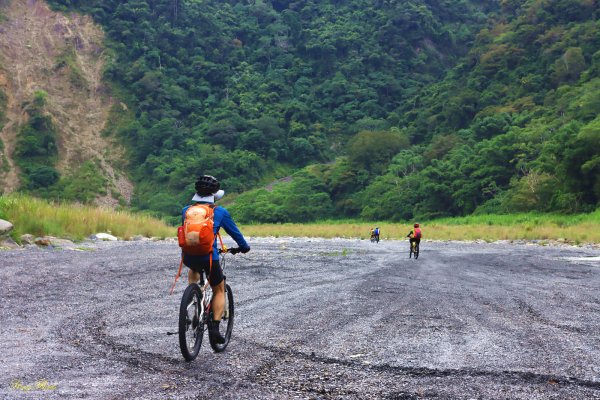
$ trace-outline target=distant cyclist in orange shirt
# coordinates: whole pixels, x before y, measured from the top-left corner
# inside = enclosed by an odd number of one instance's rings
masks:
[[[422,237],[422,233],[420,227],[418,223],[414,223],[414,228],[409,232],[410,233],[406,236],[410,238],[410,245],[413,246],[413,242],[417,247],[420,243],[421,237]]]

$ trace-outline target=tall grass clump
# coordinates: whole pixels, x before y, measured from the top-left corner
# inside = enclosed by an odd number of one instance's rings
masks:
[[[175,229],[162,221],[149,216],[91,206],[54,203],[21,194],[13,194],[5,196],[0,196],[0,218],[10,221],[14,226],[12,236],[17,240],[23,234],[32,234],[36,236],[49,235],[77,240],[85,238],[95,233],[106,232],[123,239],[129,239],[137,234],[149,237],[163,237],[175,236]]]

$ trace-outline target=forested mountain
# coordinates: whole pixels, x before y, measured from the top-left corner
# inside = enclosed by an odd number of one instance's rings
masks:
[[[298,173],[293,181],[270,192],[257,190],[239,197],[235,209],[244,219],[257,220],[263,215],[275,215],[274,219],[301,219],[314,214],[304,202],[314,196],[313,206],[321,205],[324,214],[359,215],[365,218],[398,220],[484,212],[550,211],[565,212],[589,211],[597,207],[600,199],[600,24],[598,18],[598,4],[594,1],[503,1],[501,11],[491,16],[487,26],[480,31],[468,54],[439,82],[427,85],[408,101],[403,101],[398,111],[399,121],[394,124],[402,134],[410,138],[410,145],[401,141],[392,142],[389,136],[395,129],[385,132],[361,132],[351,140],[346,157],[338,158],[334,164],[309,167]]]
[[[314,162],[328,162],[345,152],[346,142],[358,131],[386,129],[397,125],[400,119],[397,110],[424,85],[439,80],[468,48],[494,2],[466,1],[256,1],[55,1],[59,9],[91,13],[105,28],[115,58],[104,76],[113,83],[133,112],[129,115],[114,115],[111,129],[130,143],[132,165],[137,186],[136,206],[171,212],[184,200],[173,195],[184,193],[196,174],[210,172],[222,178],[225,187],[234,192],[246,190],[269,181],[265,177],[275,177]]]
[[[600,195],[600,23],[597,1],[502,1],[502,12],[491,20],[487,28],[482,29],[468,55],[442,82],[428,86],[414,98],[414,104],[404,103],[402,124],[416,146],[399,153],[393,160],[386,172],[354,199],[358,205],[375,196],[381,200],[369,208],[361,207],[363,216],[393,218],[465,214],[475,211],[511,212],[528,210],[570,212],[588,211],[598,206]]]
[[[89,13],[104,27],[114,56],[104,75],[128,108],[115,107],[107,133],[121,138],[130,146],[132,175],[137,184],[133,205],[174,215],[187,197],[196,174],[217,174],[230,192],[243,192],[231,206],[241,220],[288,221],[345,216],[403,219],[493,211],[535,210],[582,211],[596,207],[600,196],[600,29],[597,0],[465,1],[424,0],[272,1],[212,1],[172,0],[138,1],[52,0],[57,9]],[[293,178],[265,189],[253,189],[290,173]]]

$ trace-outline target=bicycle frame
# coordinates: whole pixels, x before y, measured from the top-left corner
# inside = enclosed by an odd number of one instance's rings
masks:
[[[212,299],[213,295],[212,288],[207,277],[204,283],[204,274],[201,274],[201,280],[199,285],[201,289],[202,297],[200,306],[201,306],[199,317],[201,321],[205,321],[206,317],[210,314],[211,304]],[[220,250],[221,256],[221,261],[220,263],[223,273],[225,269],[225,255],[227,251],[227,248]]]
[[[413,254],[415,259],[418,258],[419,252],[419,244],[415,241],[410,240],[410,247],[409,258],[413,258]]]
[[[213,292],[207,277],[204,283],[204,273],[200,275],[200,283],[196,283],[200,286],[200,291],[202,294],[202,299],[200,303],[201,308],[199,316],[200,321],[206,321],[210,314],[210,310],[212,303]],[[221,257],[220,263],[222,272],[225,272],[225,256],[228,252],[227,246],[223,245],[223,248],[219,249],[219,253]],[[223,278],[223,282],[225,282],[225,278]]]
[[[191,361],[196,358],[201,347],[204,334],[206,328],[211,329],[213,316],[212,301],[214,298],[214,293],[209,281],[210,273],[207,274],[203,271],[200,275],[200,279],[196,282],[191,282],[186,289],[182,297],[179,312],[178,331],[180,348],[183,356],[187,361]],[[230,339],[233,326],[234,311],[232,290],[224,281],[225,291],[225,306],[221,321],[226,321],[226,323],[220,325],[224,331],[225,342],[217,341],[214,336],[209,335],[210,344],[215,352],[221,352],[225,350]],[[223,255],[221,265],[224,270],[225,265],[225,258]],[[224,255],[228,251],[225,247],[220,253]],[[239,251],[236,247],[234,254]],[[175,334],[169,332],[166,334]]]
[[[201,287],[202,298],[200,304],[200,310],[199,317],[200,321],[204,321],[206,316],[209,315],[211,306],[212,294],[212,289],[209,291],[210,285],[207,278],[207,282],[203,285],[199,286]]]

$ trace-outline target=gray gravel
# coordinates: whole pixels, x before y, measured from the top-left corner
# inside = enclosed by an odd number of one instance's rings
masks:
[[[408,260],[408,243],[387,240],[375,245],[365,240],[250,239],[251,253],[227,257],[226,275],[235,295],[236,314],[234,335],[226,353],[214,354],[206,340],[198,358],[189,364],[181,357],[176,337],[165,333],[177,330],[177,312],[186,279],[180,281],[173,297],[167,294],[178,265],[178,246],[173,242],[84,243],[73,249],[42,249],[35,247],[0,252],[0,399],[76,398],[127,399],[282,399],[291,398],[314,399],[525,399],[600,398],[600,290],[600,250],[591,248],[423,242],[419,260]]]

